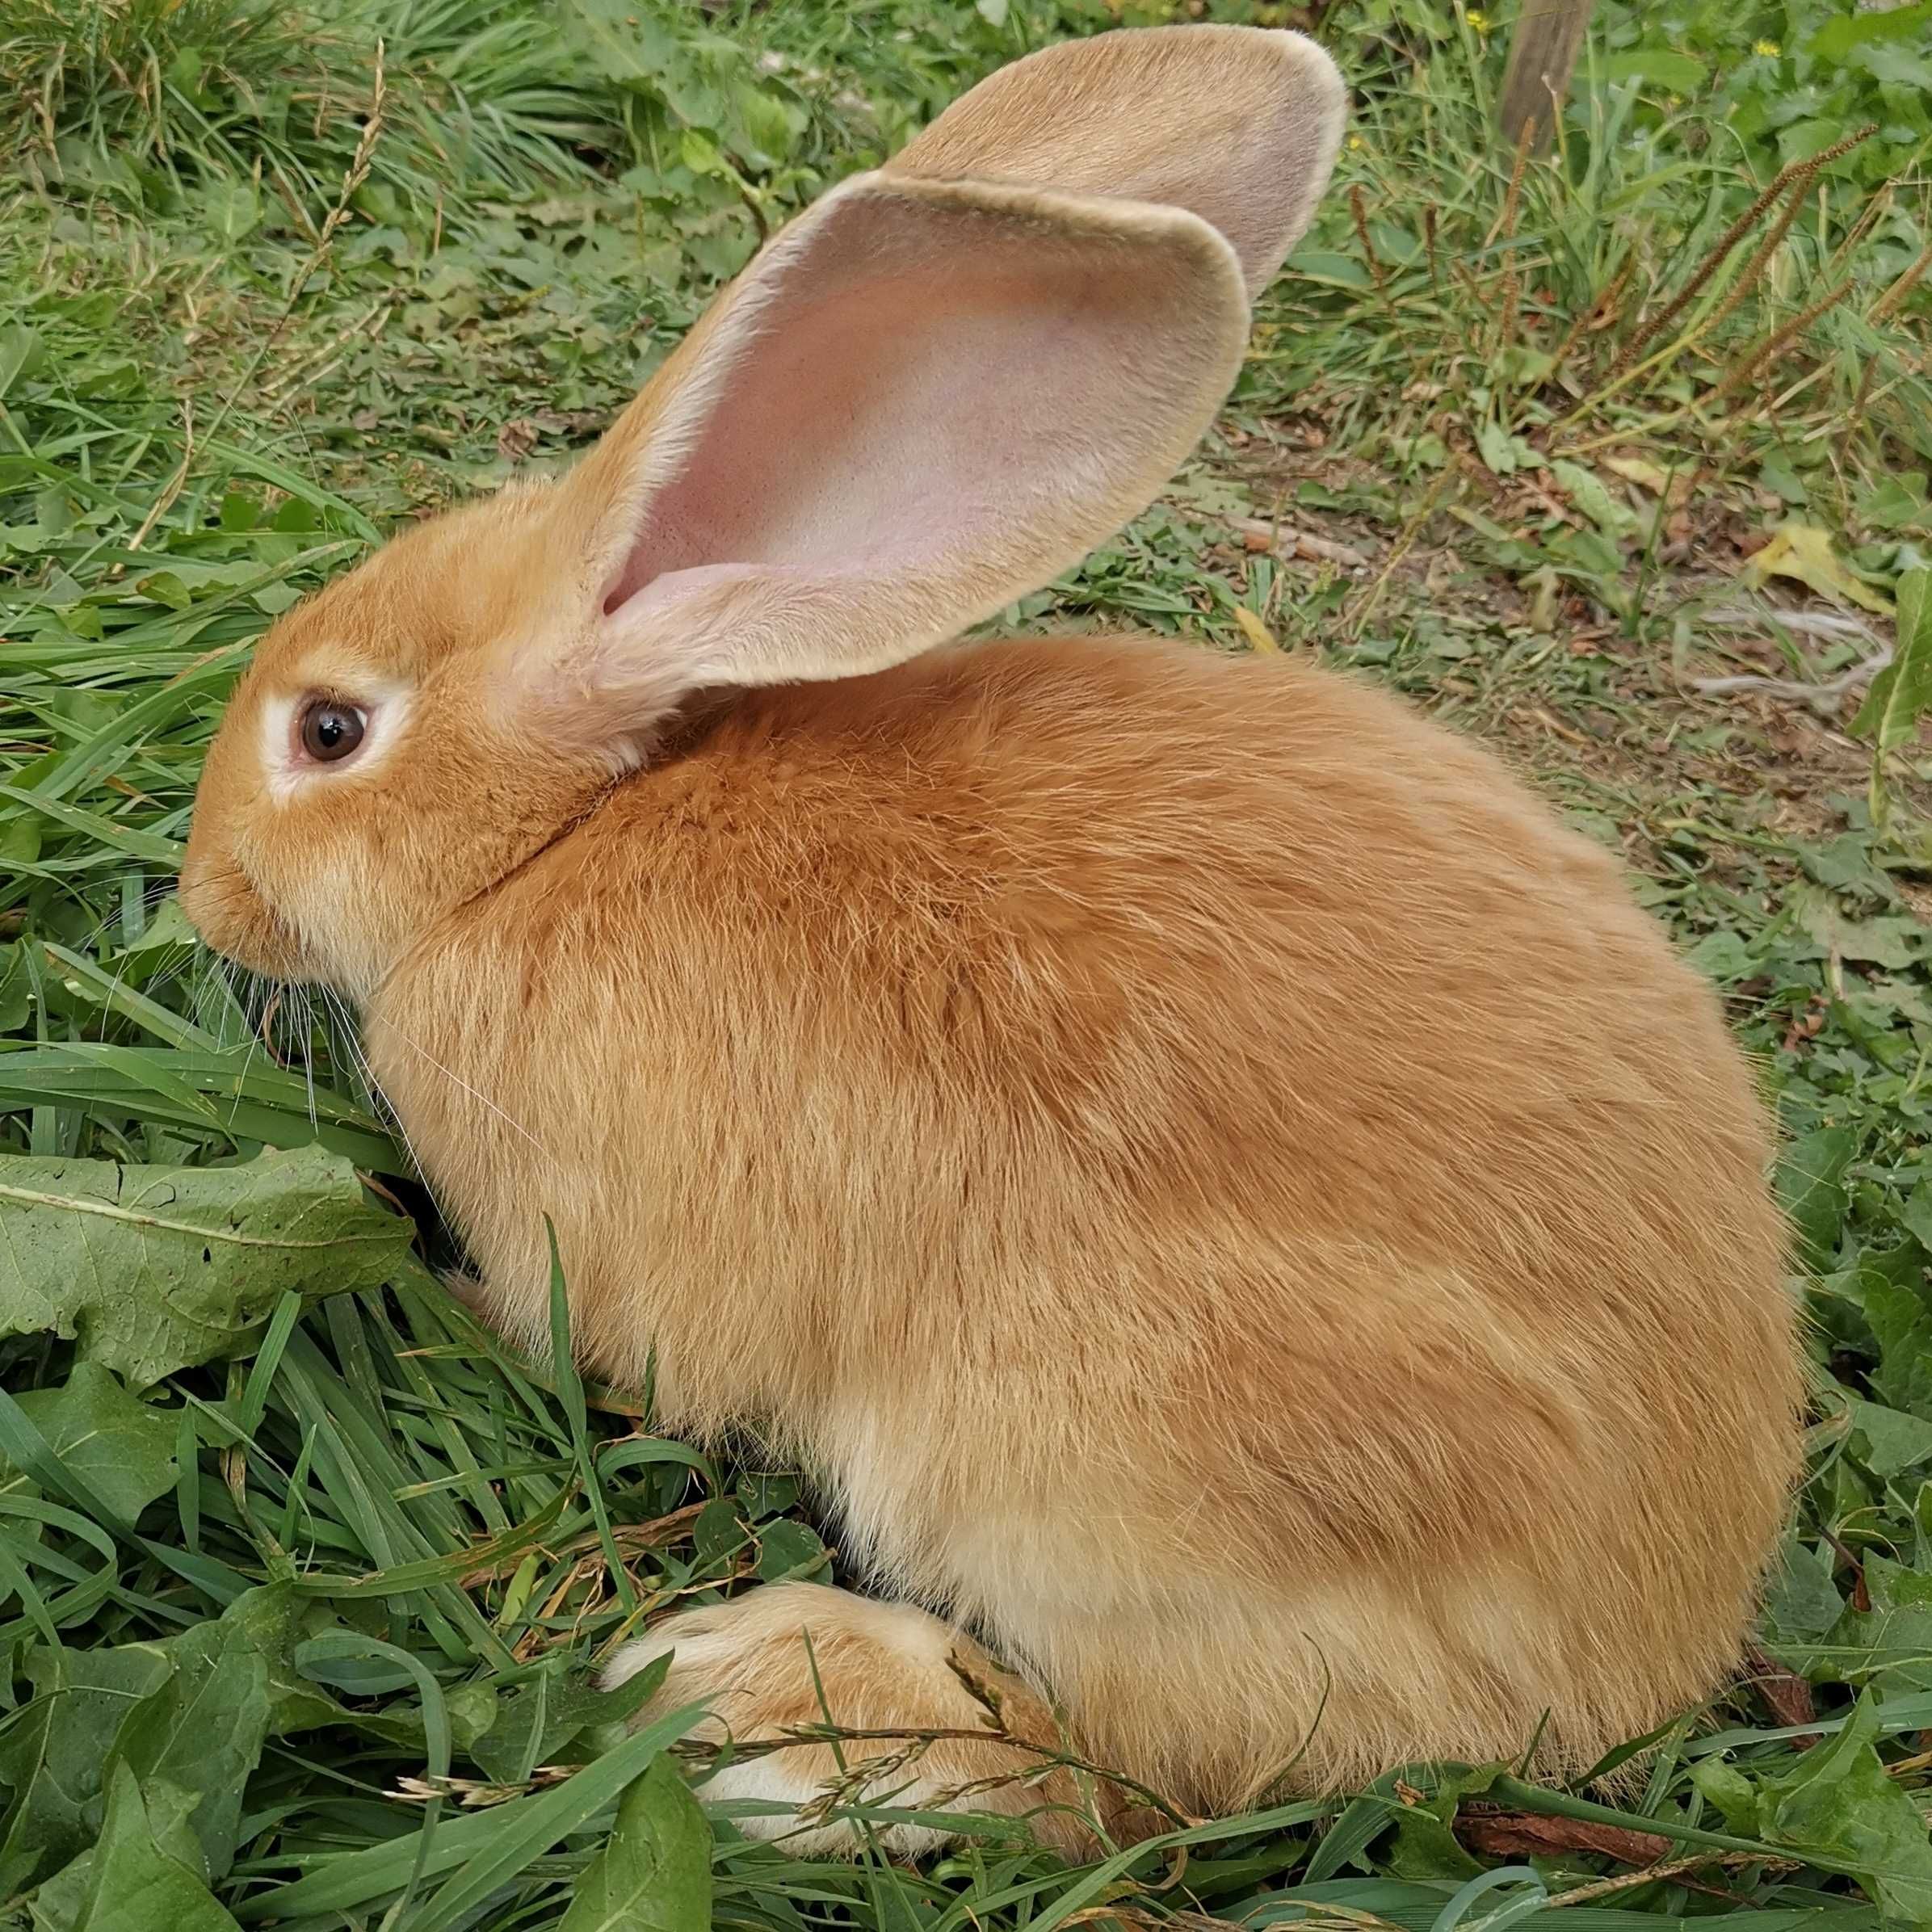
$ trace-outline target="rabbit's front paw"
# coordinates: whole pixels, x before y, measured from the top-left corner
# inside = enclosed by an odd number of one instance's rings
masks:
[[[706,1801],[729,1805],[741,1830],[805,1854],[855,1856],[868,1837],[887,1854],[915,1858],[962,1835],[929,1814],[971,1812],[1027,1817],[1038,1840],[1067,1850],[1090,1841],[1073,1779],[1041,1754],[999,1737],[934,1734],[988,1732],[989,1713],[964,1684],[955,1661],[976,1679],[1001,1675],[984,1653],[926,1612],[808,1583],[762,1587],[729,1603],[680,1612],[618,1653],[604,1674],[607,1688],[622,1682],[667,1651],[673,1657],[666,1678],[636,1720],[641,1723],[695,1702],[712,1713],[695,1735],[737,1750],[699,1788]],[[854,1806],[923,1814],[918,1822],[854,1819]],[[753,1749],[830,1724],[840,1739]]]

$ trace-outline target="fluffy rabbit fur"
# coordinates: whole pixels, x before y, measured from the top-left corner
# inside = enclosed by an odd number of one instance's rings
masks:
[[[1206,426],[1238,370],[1251,299],[1306,224],[1338,147],[1344,97],[1328,58],[1296,35],[1202,26],[1109,36],[1034,55],[975,89],[885,169],[845,182],[773,241],[580,466],[419,527],[276,624],[237,691],[206,766],[182,901],[212,945],[269,974],[332,982],[359,1003],[372,1066],[478,1268],[481,1303],[513,1338],[543,1333],[552,1217],[586,1359],[621,1382],[655,1356],[662,1423],[702,1438],[750,1430],[823,1474],[847,1562],[893,1600],[790,1585],[672,1615],[615,1657],[617,1675],[675,1647],[657,1706],[699,1698],[741,1739],[801,1723],[981,1728],[955,1665],[1005,1682],[1014,1734],[1115,1767],[1195,1812],[1364,1779],[1402,1759],[1518,1754],[1569,1774],[1717,1686],[1733,1664],[1794,1472],[1800,1376],[1762,1113],[1712,997],[1633,904],[1612,859],[1563,825],[1484,752],[1349,676],[1137,638],[947,642],[1068,565],[1148,502]],[[908,1800],[1031,1813],[1048,1839],[1079,1842],[1083,1792],[1018,1744],[968,1736],[879,1778]],[[835,1768],[813,1744],[729,1766],[711,1794],[802,1803]],[[355,754],[324,762],[304,749],[304,718],[323,699],[365,720]],[[1100,1784],[1098,1829],[1133,1830],[1129,1802]],[[844,1844],[846,1827],[813,1817],[804,1842]]]

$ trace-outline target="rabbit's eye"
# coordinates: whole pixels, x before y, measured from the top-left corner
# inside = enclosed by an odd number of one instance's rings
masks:
[[[322,762],[338,762],[351,755],[362,742],[366,728],[366,716],[354,707],[328,700],[313,702],[303,714],[299,734],[306,754]]]

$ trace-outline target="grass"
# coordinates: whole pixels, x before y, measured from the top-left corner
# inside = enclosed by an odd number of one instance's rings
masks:
[[[1921,726],[1932,625],[1911,622],[1932,552],[1927,93],[1918,16],[1792,5],[1604,5],[1552,153],[1518,158],[1489,132],[1507,20],[1415,0],[1341,0],[1321,23],[1357,86],[1354,130],[1321,221],[1259,318],[1253,356],[1218,435],[1160,505],[1014,619],[1183,630],[1212,649],[1319,651],[1492,739],[1630,864],[1644,897],[1723,989],[1787,1129],[1782,1178],[1816,1323],[1812,1464],[1747,1671],[1723,1699],[1673,1724],[1617,1808],[1492,1767],[1418,1767],[1372,1791],[1198,1825],[1077,1871],[991,1830],[926,1869],[814,1864],[700,1820],[585,1665],[674,1599],[833,1565],[788,1472],[722,1464],[653,1435],[642,1396],[582,1387],[568,1358],[513,1359],[435,1285],[445,1238],[367,1092],[338,1015],[234,985],[194,949],[169,896],[202,750],[250,642],[273,615],[409,514],[581,447],[771,225],[1005,57],[1109,19],[1102,6],[926,0],[654,10],[595,0],[371,0],[344,13],[212,0],[68,7],[0,0],[0,88],[23,103],[0,152],[0,1922],[27,1927],[523,1928],[720,1924],[952,1932],[1088,1922],[1602,1929],[1636,1914],[1842,1932],[1932,1918],[1932,755]],[[627,1884],[657,1901],[626,1920],[594,1916]]]

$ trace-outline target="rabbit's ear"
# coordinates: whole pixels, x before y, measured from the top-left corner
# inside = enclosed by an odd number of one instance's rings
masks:
[[[691,691],[842,677],[886,667],[957,632],[1068,568],[1148,504],[1200,436],[1237,374],[1249,320],[1241,269],[1220,232],[1186,209],[1022,187],[869,174],[847,180],[774,239],[552,500],[558,562],[582,574],[582,620],[554,651],[523,652],[515,682],[552,699],[556,729],[640,735]]]
[[[1217,227],[1237,251],[1251,295],[1265,286],[1310,220],[1336,159],[1346,113],[1346,90],[1329,56],[1296,32],[1201,24],[1115,32],[1053,45],[997,71],[946,110],[887,166],[892,174],[1025,183],[1073,194],[1113,195],[1186,208]]]

